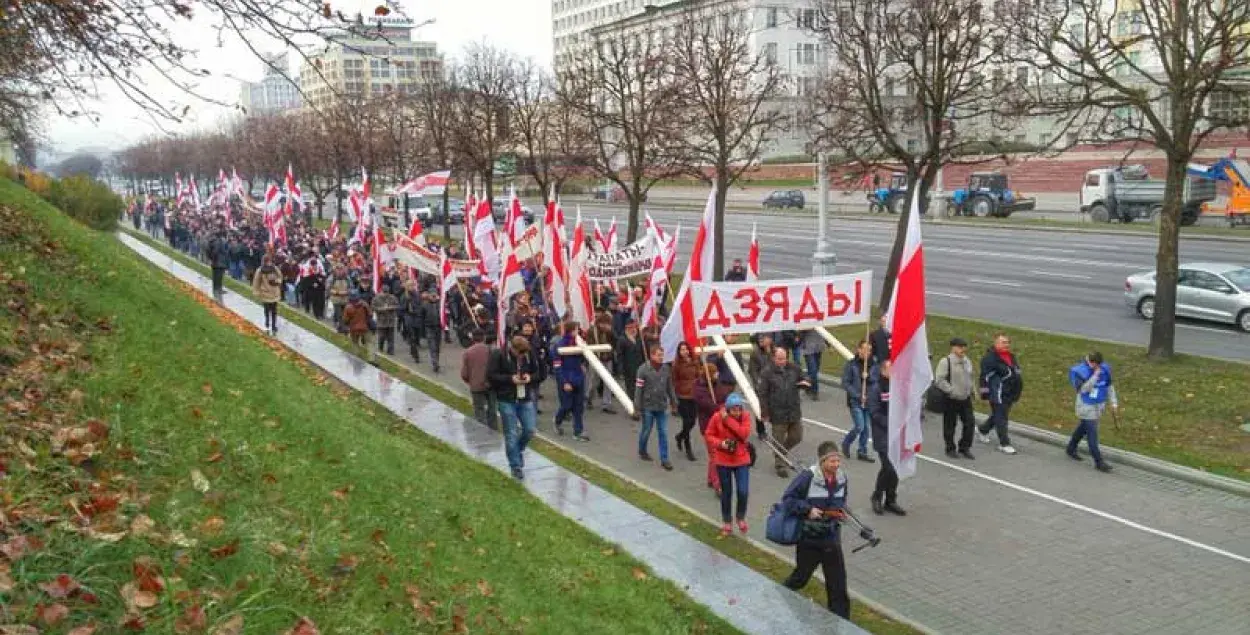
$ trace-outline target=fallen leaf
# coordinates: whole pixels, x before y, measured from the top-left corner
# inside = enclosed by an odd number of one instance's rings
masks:
[[[616,552],[614,548],[606,548],[601,551],[601,555],[609,557],[614,556]]]
[[[38,620],[50,626],[57,624],[69,615],[69,608],[61,604],[54,604],[46,606],[41,604],[37,604],[35,609]]]
[[[131,612],[137,609],[145,609],[153,607],[159,602],[158,595],[152,592],[140,590],[134,582],[128,582],[120,589],[120,594],[127,607]]]
[[[11,625],[0,625],[0,635],[39,635],[39,631],[35,627],[27,625],[9,624]]]
[[[646,580],[648,577],[647,573],[641,568],[635,567],[632,571],[633,577],[637,580]]]
[[[267,484],[276,484],[278,481],[277,477],[270,473],[264,473],[262,477],[263,482]]]
[[[209,383],[205,383],[202,387],[203,394],[210,395],[213,393],[213,386]]]
[[[197,469],[193,469],[190,473],[194,489],[195,489],[201,493],[207,493],[210,489],[210,484],[207,478]]]
[[[88,624],[86,625],[79,626],[69,631],[67,635],[94,635],[97,627],[93,624]]]
[[[196,407],[192,407],[192,416],[197,419],[203,418],[203,414],[200,408]]]
[[[148,515],[140,514],[131,521],[130,528],[131,533],[136,536],[143,536],[148,534],[155,527],[155,523]]]
[[[210,555],[215,559],[219,559],[231,556],[238,552],[240,542],[238,538],[232,540],[232,541],[210,551]]]
[[[341,488],[332,491],[332,495],[337,499],[341,501],[346,499],[348,495],[354,488],[352,485],[348,485]]]
[[[204,533],[210,535],[215,535],[221,532],[225,527],[225,520],[221,517],[217,516],[213,516],[202,522],[199,529]]]
[[[0,561],[0,593],[7,593],[11,591],[13,587],[13,582],[10,574],[11,568],[7,562]]]
[[[277,542],[270,542],[267,546],[267,550],[269,554],[275,557],[280,557],[286,555],[289,550],[283,543]]]
[[[313,621],[307,617],[301,617],[292,629],[285,632],[285,635],[319,635],[320,633]]]
[[[212,630],[212,635],[240,635],[243,633],[244,619],[241,614],[236,614]]]
[[[31,536],[17,535],[5,543],[0,546],[0,554],[2,554],[11,562],[15,562],[31,552],[42,548],[43,544],[39,538]]]
[[[215,463],[221,461],[224,455],[220,452],[216,452],[211,455],[205,459],[206,462],[211,463]]]
[[[142,631],[147,627],[143,616],[135,613],[128,613],[121,618],[120,625],[124,628],[134,631]]]
[[[174,629],[176,633],[183,634],[202,632],[207,626],[207,617],[203,608],[197,604],[193,604],[185,609],[183,615],[175,621]]]
[[[81,587],[73,578],[66,574],[60,574],[51,582],[38,584],[41,589],[51,597],[55,599],[63,599],[69,597]]]
[[[382,544],[384,541],[385,534],[384,530],[380,529],[374,529],[370,536],[371,541],[377,544]]]
[[[461,634],[468,633],[468,630],[464,616],[455,613],[452,617],[452,632],[454,633]]]
[[[484,597],[489,597],[493,596],[493,591],[489,583],[486,580],[480,579],[477,582],[477,588],[480,594]]]
[[[132,573],[139,590],[158,594],[164,591],[165,584],[158,564],[148,556],[139,556],[132,564]]]

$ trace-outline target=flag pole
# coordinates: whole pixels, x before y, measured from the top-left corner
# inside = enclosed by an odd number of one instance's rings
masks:
[[[467,298],[461,280],[457,277],[456,282],[457,288],[468,313],[475,327],[480,329],[480,325],[476,319],[476,316],[472,308],[468,303]]]

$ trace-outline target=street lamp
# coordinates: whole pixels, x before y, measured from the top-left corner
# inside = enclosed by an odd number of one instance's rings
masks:
[[[828,184],[827,161],[825,152],[821,151],[818,155],[818,173],[817,177],[818,197],[818,235],[815,251],[812,257],[812,265],[813,275],[817,277],[831,276],[835,274],[837,257],[827,237],[828,218]]]

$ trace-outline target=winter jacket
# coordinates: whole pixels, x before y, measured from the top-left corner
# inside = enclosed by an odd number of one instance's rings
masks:
[[[615,349],[616,345],[616,337],[610,327],[602,328],[595,324],[588,332],[586,339],[587,343],[592,345],[599,344],[607,344],[611,346]],[[598,357],[605,365],[610,364],[613,357],[613,352],[598,353]]]
[[[888,430],[890,391],[890,382],[888,378],[880,377],[878,367],[874,367],[871,372],[868,405],[872,434],[872,442],[874,450],[881,452],[888,452],[889,435]]]
[[[1081,361],[1070,369],[1069,374],[1070,383],[1077,391],[1075,399],[1075,413],[1077,418],[1081,420],[1096,420],[1100,418],[1109,402],[1113,406],[1118,406],[1118,396],[1113,382],[1110,364],[1102,363],[1100,376],[1095,380],[1094,371],[1087,362]]]
[[[536,372],[531,356],[527,354],[518,358],[510,349],[497,348],[490,351],[486,367],[486,379],[499,402],[508,402],[529,401],[533,399],[533,382],[527,384],[523,390],[512,381],[512,377],[519,373],[529,373],[532,379]]]
[[[940,391],[953,401],[961,402],[969,399],[973,392],[973,367],[971,361],[966,357],[960,358],[952,353],[940,360],[934,372],[934,383]]]
[[[710,420],[725,402],[733,387],[727,384],[715,383],[709,388],[707,381],[699,381],[694,383],[693,396],[696,406],[696,413],[699,426],[701,431],[705,431]]]
[[[375,314],[376,324],[378,328],[394,328],[397,323],[397,315],[399,306],[397,298],[386,290],[385,286],[382,292],[375,296],[372,302],[372,308]]]
[[[701,380],[706,384],[706,380],[703,376],[703,366],[693,358],[688,360],[676,359],[671,363],[675,395],[680,399],[693,399],[695,384]]]
[[[832,546],[840,540],[840,523],[827,518],[813,521],[808,518],[811,508],[817,508],[822,510],[845,509],[849,492],[847,471],[840,466],[834,479],[829,479],[818,465],[798,472],[783,494],[781,501],[782,510],[787,514],[801,518],[803,523],[799,542],[806,546]]]
[[[282,296],[283,279],[281,273],[276,267],[269,265],[256,270],[252,282],[252,290],[258,301],[262,303],[275,303],[280,301]]]
[[[676,397],[674,393],[670,368],[662,364],[658,369],[648,362],[643,364],[637,369],[635,382],[634,401],[637,410],[664,411],[676,406]]]
[[[1019,400],[1023,387],[1023,380],[1017,357],[1013,353],[1009,354],[1011,362],[1007,363],[999,355],[991,346],[981,360],[980,377],[981,384],[988,389],[988,400],[994,405],[1010,405]]]
[[[877,365],[889,359],[890,355],[890,350],[889,350],[891,335],[884,327],[880,327],[872,332],[869,338],[872,349],[872,356],[871,365]]]
[[[557,348],[576,345],[576,338],[572,335],[567,335],[559,338],[552,346],[551,354],[553,370],[557,381],[562,385],[567,383],[577,387],[585,386],[585,373],[581,354],[560,355]]]
[[[634,373],[647,359],[643,342],[640,335],[632,341],[628,337],[622,336],[616,340],[616,344],[614,348],[618,368],[622,377],[627,380],[634,379]]]
[[[746,466],[750,464],[748,441],[752,431],[752,421],[749,412],[743,407],[741,417],[736,419],[728,414],[727,409],[721,408],[710,419],[704,433],[705,439],[713,450],[712,463],[717,466],[734,467]],[[732,452],[720,446],[722,442],[731,439],[737,443]]]
[[[348,304],[343,313],[343,321],[350,333],[357,334],[369,332],[369,325],[370,309],[365,303],[361,302]]]
[[[208,243],[206,252],[211,268],[224,269],[229,267],[230,256],[228,243],[224,239],[219,237],[214,237]]]
[[[330,301],[332,305],[346,305],[350,296],[350,281],[345,277],[338,277],[336,276],[330,279],[329,290]]]
[[[864,390],[867,382],[863,376],[865,361],[857,356],[845,362],[841,376],[842,386],[846,394],[848,407],[859,407],[865,404]]]
[[[795,364],[787,362],[785,366],[779,367],[774,364],[768,367],[762,374],[757,391],[760,401],[762,420],[776,424],[790,424],[800,422],[802,418],[800,389],[797,383],[805,377]]]
[[[491,387],[487,375],[487,366],[491,350],[486,344],[478,342],[473,344],[462,353],[461,378],[468,386],[471,392],[484,392]]]
[[[804,355],[811,355],[823,353],[828,348],[828,344],[816,330],[812,329],[804,332],[800,341],[800,352]]]
[[[754,385],[758,386],[760,380],[760,376],[769,366],[773,364],[773,347],[766,351],[757,346],[752,352],[748,364],[748,376]]]
[[[428,332],[433,331],[437,332],[441,327],[441,310],[440,303],[436,300],[423,299],[418,310],[419,322],[423,328]]]

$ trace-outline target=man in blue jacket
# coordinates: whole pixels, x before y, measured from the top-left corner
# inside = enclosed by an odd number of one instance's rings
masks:
[[[828,609],[844,619],[850,620],[850,601],[847,591],[845,562],[840,539],[840,521],[844,519],[848,492],[848,473],[840,467],[841,459],[837,442],[825,441],[818,446],[819,463],[799,472],[784,492],[781,502],[782,508],[787,514],[802,518],[799,541],[796,546],[796,567],[783,583],[786,587],[798,591],[808,583],[817,566],[821,566],[826,588]]]
[[[577,346],[576,339],[578,328],[577,322],[565,322],[563,326],[563,333],[552,346],[551,354],[553,370],[556,379],[560,405],[554,417],[554,425],[558,435],[564,435],[563,424],[565,417],[572,414],[574,438],[580,441],[589,441],[588,437],[584,435],[583,418],[586,401],[586,378],[581,354],[561,355],[557,350],[562,347]]]
[[[1071,368],[1069,374],[1070,383],[1076,391],[1075,410],[1079,423],[1069,440],[1066,452],[1073,460],[1083,460],[1076,450],[1083,437],[1087,440],[1090,455],[1094,460],[1096,469],[1102,472],[1110,472],[1112,468],[1104,461],[1100,451],[1098,439],[1098,429],[1099,421],[1108,404],[1116,412],[1119,408],[1116,390],[1112,382],[1112,375],[1110,365],[1104,362],[1101,353],[1096,351],[1091,353],[1081,362]]]

